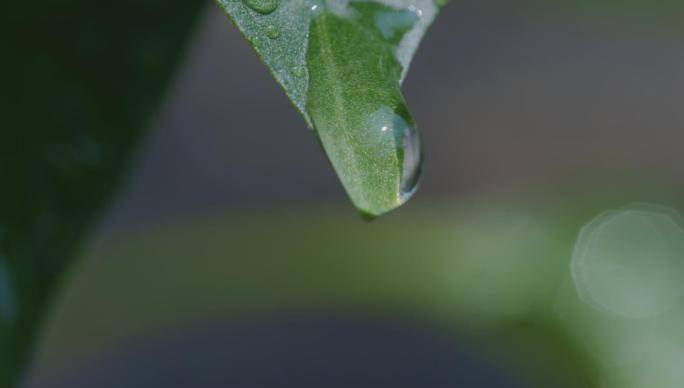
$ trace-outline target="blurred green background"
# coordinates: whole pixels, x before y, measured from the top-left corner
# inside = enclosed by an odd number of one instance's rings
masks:
[[[41,12],[31,4],[2,6],[7,35],[13,36],[2,70],[5,126],[0,143],[0,174],[6,183],[0,208],[0,351],[25,345],[47,302],[53,300],[23,387],[297,386],[414,387],[684,387],[684,281],[684,231],[678,212],[682,210],[684,117],[683,6],[674,1],[451,1],[426,38],[405,83],[406,96],[423,134],[427,156],[421,190],[403,209],[368,224],[357,217],[311,133],[227,18],[211,3],[149,1],[124,3],[49,2]],[[75,258],[60,282],[57,275],[69,258]]]

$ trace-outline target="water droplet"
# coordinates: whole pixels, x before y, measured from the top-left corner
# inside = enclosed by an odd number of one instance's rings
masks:
[[[399,203],[405,203],[413,194],[417,188],[420,176],[422,161],[422,149],[419,134],[416,129],[395,111],[386,106],[384,106],[369,116],[368,127],[377,131],[378,136],[375,141],[378,144],[387,144],[386,141],[390,141],[396,150],[399,164],[398,166],[401,172],[397,196]]]
[[[252,40],[252,43],[255,48],[261,48],[263,45],[263,39],[258,36],[254,36]]]
[[[400,10],[378,11],[375,16],[375,24],[385,39],[386,39],[394,43],[399,43],[403,36],[414,27],[418,19],[417,15],[414,11]]]
[[[419,18],[423,16],[423,11],[419,8],[418,8],[414,5],[410,5],[408,8],[408,10],[412,12]]]
[[[265,30],[265,33],[268,38],[273,39],[277,39],[280,35],[280,30],[277,26],[273,25],[268,25]]]
[[[300,78],[304,77],[306,75],[306,71],[304,67],[305,66],[301,66],[297,65],[292,67],[292,73],[295,77]]]
[[[400,186],[400,202],[405,202],[414,194],[418,186],[421,172],[422,162],[422,147],[419,133],[414,127],[404,123],[402,144],[403,148],[403,155],[402,172]]]
[[[279,0],[243,0],[243,3],[253,10],[259,13],[264,14],[269,14],[273,12],[278,8],[279,4]]]
[[[323,2],[320,0],[313,0],[308,3],[307,7],[309,11],[311,17],[313,18],[321,14],[324,8]]]

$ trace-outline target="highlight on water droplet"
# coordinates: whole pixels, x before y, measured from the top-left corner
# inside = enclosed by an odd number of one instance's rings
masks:
[[[415,192],[419,183],[422,167],[422,162],[423,158],[421,141],[419,133],[414,126],[409,125],[404,122],[403,131],[403,138],[401,144],[403,148],[403,154],[402,169],[400,185],[400,202],[404,204]]]
[[[408,10],[414,13],[419,18],[423,16],[423,11],[419,8],[414,5],[410,5],[408,8]]]
[[[306,4],[310,17],[313,18],[317,16],[322,13],[324,8],[324,4],[322,0],[311,0],[306,3]]]
[[[280,30],[277,26],[273,25],[268,25],[265,30],[265,33],[268,38],[273,39],[277,39],[280,35]]]
[[[278,8],[279,4],[279,0],[242,0],[244,4],[253,10],[261,14],[269,14],[273,12]]]

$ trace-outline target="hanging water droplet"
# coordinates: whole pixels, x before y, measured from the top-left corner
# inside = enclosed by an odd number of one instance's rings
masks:
[[[414,194],[418,186],[422,165],[422,147],[419,133],[414,127],[409,125],[404,122],[403,139],[402,138],[403,155],[402,170],[400,186],[400,200],[403,204]]]
[[[414,5],[410,5],[408,8],[408,10],[414,13],[419,18],[423,16],[423,11],[419,8]]]
[[[383,106],[368,117],[368,126],[371,130],[376,131],[376,136],[367,137],[381,150],[386,141],[390,141],[396,151],[398,165],[397,166],[400,171],[397,196],[399,205],[405,202],[413,195],[417,188],[420,177],[422,162],[422,148],[419,133],[399,112],[408,113],[405,107],[395,111],[387,106]]]
[[[268,38],[273,39],[277,39],[280,35],[280,30],[277,26],[273,25],[268,25],[265,30],[265,33]]]
[[[273,12],[278,8],[279,4],[279,0],[242,0],[244,4],[253,10],[259,13],[264,14],[269,14]]]
[[[306,72],[304,66],[301,66],[297,65],[292,67],[292,73],[295,77],[300,78],[304,77],[306,74]]]

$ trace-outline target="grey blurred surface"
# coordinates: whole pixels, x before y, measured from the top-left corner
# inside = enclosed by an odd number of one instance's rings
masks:
[[[349,387],[369,388],[388,387],[431,387],[435,388],[462,387],[517,388],[506,375],[489,364],[458,349],[457,342],[415,325],[381,322],[369,319],[304,315],[303,317],[243,322],[218,321],[186,328],[125,344],[121,348],[94,358],[69,371],[42,379],[34,378],[27,386],[51,388],[72,387],[125,387],[136,388],[187,387],[217,388],[234,387],[254,388],[269,387],[315,388],[326,387],[336,388]]]

